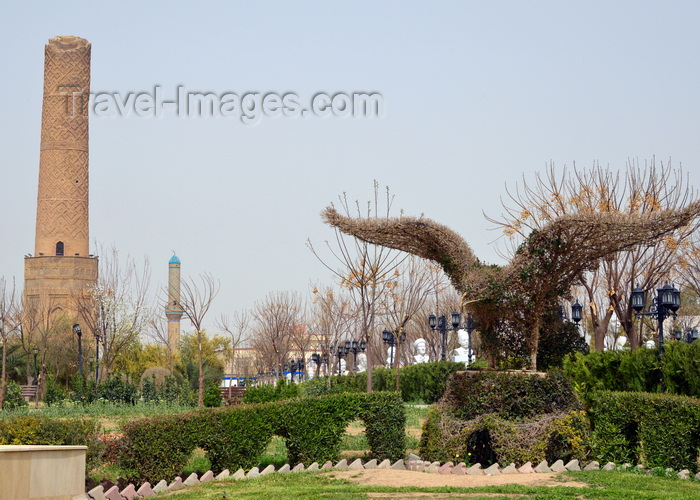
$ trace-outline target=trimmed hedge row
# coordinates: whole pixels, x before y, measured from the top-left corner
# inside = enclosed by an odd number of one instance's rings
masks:
[[[288,384],[283,379],[275,386],[248,387],[244,396],[244,403],[259,403],[290,398],[298,396],[316,396],[349,392],[358,393],[366,391],[367,372],[350,374],[343,376],[322,377],[309,380],[300,384]],[[444,392],[447,380],[452,373],[465,369],[464,363],[441,361],[407,366],[401,369],[399,386],[402,399],[406,402],[422,402],[428,404],[436,403]],[[378,392],[395,390],[396,369],[381,368],[374,368],[372,374],[372,390]]]
[[[356,419],[363,419],[372,456],[378,459],[396,460],[403,457],[405,450],[405,415],[403,405],[398,395],[391,393],[355,394],[347,393],[320,397],[309,397],[261,404],[227,407],[141,420],[125,424],[122,430],[125,437],[120,465],[132,471],[139,481],[154,481],[177,475],[183,468],[194,449],[199,447],[205,450],[213,471],[247,469],[256,465],[274,434],[286,439],[289,464],[335,461],[339,459],[342,436],[348,423]]]
[[[676,341],[666,343],[661,363],[658,359],[658,349],[638,349],[619,351],[596,352],[585,355],[578,353],[565,359],[564,364],[564,372],[571,381],[580,397],[588,403],[594,392],[603,390],[628,392],[662,392],[660,383],[662,379],[667,393],[690,396],[700,397],[700,342],[688,343]]]
[[[662,394],[607,392],[600,392],[594,396],[589,413],[593,430],[592,450],[594,457],[600,461],[612,461],[616,463],[642,463],[649,467],[687,469],[697,473],[700,453],[700,400],[688,397]]]
[[[103,441],[99,439],[98,435],[100,428],[97,420],[86,418],[65,420],[36,416],[19,415],[0,419],[0,445],[80,445],[87,446],[86,461],[86,472],[96,466],[100,459],[105,446]]]

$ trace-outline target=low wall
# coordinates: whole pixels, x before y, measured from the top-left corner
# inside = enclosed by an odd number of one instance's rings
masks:
[[[0,445],[0,499],[7,500],[30,499],[35,500],[68,500],[83,493],[85,489],[85,482],[86,446],[13,445]]]

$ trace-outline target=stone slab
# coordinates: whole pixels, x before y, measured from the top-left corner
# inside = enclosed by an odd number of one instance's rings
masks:
[[[168,489],[171,490],[177,489],[183,487],[183,482],[181,477],[177,476],[172,483],[169,484]]]
[[[453,469],[452,467],[451,474],[460,475],[466,475],[466,467],[460,464],[456,465]]]
[[[439,467],[438,472],[438,473],[443,474],[450,474],[452,469],[452,466],[448,463],[446,463]]]
[[[603,470],[609,471],[617,469],[616,468],[616,464],[612,462],[608,462],[604,467],[603,465]]]
[[[121,496],[125,498],[127,500],[133,500],[133,499],[138,497],[139,496],[137,492],[134,484],[128,484],[124,489],[120,491]]]
[[[290,471],[293,472],[304,472],[304,465],[303,463],[299,463]]]
[[[250,479],[251,478],[259,477],[261,475],[258,467],[253,467],[246,475],[246,477]]]
[[[328,461],[324,463],[322,467],[321,465],[321,470],[324,470],[333,468],[333,465],[331,461]]]
[[[167,483],[164,479],[157,483],[153,490],[155,493],[159,493],[163,492],[168,491],[168,485]]]
[[[690,471],[686,469],[679,471],[678,474],[677,474],[680,479],[689,479],[690,475]]]
[[[500,475],[501,473],[498,463],[495,463],[483,470],[483,473],[490,476],[496,475]]]
[[[568,470],[564,464],[562,460],[556,460],[550,467],[550,469],[554,472],[563,472]]]
[[[104,497],[108,500],[123,500],[123,498],[119,491],[118,485],[114,485],[106,491],[104,493]]]
[[[291,470],[290,465],[287,463],[286,463],[276,472],[281,473],[289,473]]]
[[[275,468],[274,464],[270,464],[261,471],[259,473],[260,476],[263,476],[274,473],[275,472]]]
[[[485,472],[481,469],[481,465],[482,464],[478,463],[473,465],[466,470],[466,474],[469,475],[483,475],[484,473]]]
[[[361,459],[358,458],[347,467],[351,470],[364,470],[364,467],[362,463]]]
[[[198,484],[200,482],[196,473],[193,472],[183,481],[183,485],[188,486],[192,486]]]
[[[595,461],[593,461],[591,462],[582,469],[585,471],[599,470],[600,468],[599,462]]]
[[[579,461],[576,459],[572,459],[574,460],[569,461],[565,466],[568,471],[580,471],[581,469]]]
[[[199,481],[203,483],[206,482],[212,481],[214,479],[214,475],[213,471],[210,470],[206,472],[199,478]]]
[[[548,473],[552,472],[546,461],[541,461],[533,470],[537,473]]]
[[[518,467],[518,472],[524,474],[535,473],[535,472],[532,466],[531,462],[527,461],[524,465],[519,468]]]
[[[342,459],[335,465],[335,469],[338,470],[348,470],[348,466],[347,461],[346,459]]]
[[[377,469],[378,465],[377,460],[375,459],[371,459],[371,460],[367,462],[364,466],[365,469]]]
[[[406,470],[406,468],[403,459],[398,459],[391,467],[391,469],[398,470]]]
[[[501,470],[501,474],[516,474],[520,472],[518,470],[514,463],[510,463],[509,465]]]
[[[379,464],[378,469],[387,469],[391,468],[391,464],[389,460],[387,459],[385,459]]]
[[[99,485],[88,491],[88,495],[94,500],[106,500],[106,499],[102,485]]]
[[[156,494],[151,487],[151,483],[147,482],[143,484],[138,488],[137,493],[140,497],[147,497],[152,496]]]
[[[219,480],[227,478],[230,476],[230,472],[229,469],[225,469],[219,473],[215,478],[217,480]]]
[[[317,462],[313,462],[307,469],[307,471],[313,472],[321,470],[320,469],[319,465]]]
[[[240,468],[233,474],[232,478],[235,480],[241,480],[246,478],[246,476],[245,471],[241,468]]]
[[[438,464],[434,463],[431,463],[425,470],[426,472],[431,473],[438,473],[440,468]]]

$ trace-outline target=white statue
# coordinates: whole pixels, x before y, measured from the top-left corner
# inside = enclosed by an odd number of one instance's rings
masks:
[[[367,368],[367,355],[363,352],[362,352],[357,355],[357,372],[359,373],[366,372]]]
[[[653,340],[649,340],[645,342],[645,348],[652,349],[656,347],[656,345],[654,341]]]
[[[458,340],[460,347],[453,351],[452,360],[454,362],[463,362],[469,365],[474,359],[473,351],[470,353],[469,346],[469,333],[464,329],[459,329],[457,333]]]
[[[416,352],[414,356],[414,364],[426,363],[429,362],[429,356],[427,353],[427,344],[426,340],[422,338],[419,338],[414,341],[413,345]]]
[[[387,350],[386,366],[388,367],[392,367],[396,362],[395,355],[395,348],[394,346],[390,346]]]
[[[340,374],[342,375],[346,375],[348,374],[346,360],[343,358],[341,358],[340,361]]]
[[[315,378],[316,374],[316,364],[313,360],[309,360],[307,364],[307,379],[310,379]]]

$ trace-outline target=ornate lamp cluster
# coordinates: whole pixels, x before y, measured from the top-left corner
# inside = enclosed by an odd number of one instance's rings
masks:
[[[395,360],[395,346],[401,342],[404,342],[406,338],[406,332],[402,330],[400,334],[395,335],[395,333],[385,328],[382,333],[382,339],[384,343],[390,346],[390,367],[393,368]]]
[[[642,312],[646,304],[645,291],[638,286],[632,291],[630,301],[636,316],[648,316],[656,319],[658,326],[658,334],[659,358],[660,360],[664,352],[663,337],[663,323],[665,319],[671,316],[677,316],[677,312],[681,305],[680,291],[674,286],[667,282],[663,287],[657,289],[657,296],[653,298],[647,312]]]

